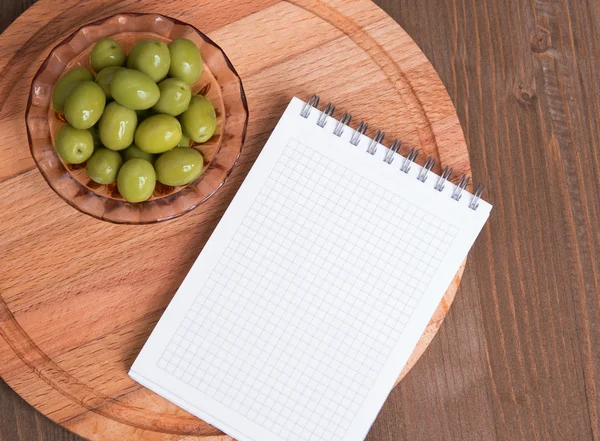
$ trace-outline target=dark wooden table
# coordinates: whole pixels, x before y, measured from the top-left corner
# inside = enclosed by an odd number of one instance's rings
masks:
[[[392,393],[367,439],[371,440],[552,440],[579,441],[600,440],[600,85],[600,3],[596,0],[380,0],[376,2],[405,28],[430,59],[452,97],[467,138],[475,180],[488,182],[486,197],[495,205],[490,221],[473,249],[458,295],[437,337],[409,374]],[[43,417],[0,381],[0,441],[81,440]],[[0,0],[0,29],[4,29],[33,1]]]

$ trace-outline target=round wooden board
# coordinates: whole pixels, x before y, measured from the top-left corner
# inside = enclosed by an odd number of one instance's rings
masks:
[[[432,153],[441,164],[452,164],[456,177],[471,171],[462,131],[448,95],[430,63],[399,25],[368,0],[199,0],[97,1],[42,0],[31,8],[0,36],[0,232],[0,336],[0,376],[31,404],[58,423],[90,440],[117,441],[192,440],[223,441],[232,439],[132,381],[126,372],[224,211],[293,94],[306,100],[313,92],[337,104],[336,116],[351,110],[355,121],[368,120],[371,134],[378,128],[386,129],[387,139],[402,138],[405,146],[419,146],[421,159]],[[243,80],[250,110],[250,122],[242,156],[226,185],[207,203],[179,219],[165,223],[138,226],[116,225],[97,220],[72,209],[50,189],[33,163],[26,140],[24,115],[31,79],[55,43],[86,22],[124,11],[163,13],[195,25],[224,49]],[[410,369],[431,341],[447,312],[459,284],[463,265],[434,315],[402,375]]]

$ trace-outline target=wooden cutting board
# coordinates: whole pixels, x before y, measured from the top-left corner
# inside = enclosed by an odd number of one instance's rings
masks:
[[[371,130],[385,129],[388,139],[402,138],[405,146],[421,148],[420,163],[430,153],[442,164],[452,164],[456,177],[470,172],[469,159],[460,125],[445,89],[425,56],[398,24],[368,0],[178,0],[118,1],[40,0],[0,36],[0,263],[0,376],[26,400],[53,420],[88,439],[110,441],[199,440],[224,441],[230,438],[133,382],[127,375],[129,367],[235,193],[292,95],[306,99],[313,93],[320,94],[322,104],[330,100],[337,104],[337,116],[351,110],[355,121],[367,120]],[[249,104],[250,116],[247,139],[242,156],[228,183],[206,204],[179,219],[159,224],[138,226],[116,225],[96,220],[71,208],[50,189],[36,168],[28,150],[24,114],[32,76],[56,43],[86,22],[125,11],[161,13],[194,24],[224,49],[242,78]],[[403,376],[425,350],[444,318],[460,282],[461,268],[404,370]]]

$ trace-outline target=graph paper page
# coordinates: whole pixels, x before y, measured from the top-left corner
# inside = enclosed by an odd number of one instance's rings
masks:
[[[321,112],[314,108],[307,119],[299,115],[304,103],[296,98],[290,104],[248,176],[133,365],[129,375],[137,381],[240,441],[356,441],[364,438],[443,295],[487,219],[491,206],[482,200],[477,211],[467,207],[473,196],[465,192],[459,202],[450,197],[455,187],[449,182],[442,193],[433,189],[438,176],[431,174],[425,184],[415,179],[421,168],[415,164],[407,174],[399,170],[404,158],[396,154],[391,165],[382,161],[387,149],[381,145],[373,156],[365,152],[370,140],[364,136],[357,147],[349,143],[353,130],[347,127],[341,137],[332,135],[335,121],[329,118],[324,129],[315,124]]]

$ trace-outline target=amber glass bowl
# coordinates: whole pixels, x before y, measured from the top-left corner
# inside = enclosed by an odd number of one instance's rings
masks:
[[[96,218],[116,223],[138,224],[158,222],[174,218],[188,212],[208,200],[223,185],[239,158],[244,141],[248,118],[248,109],[241,80],[226,55],[215,43],[193,26],[172,18],[154,14],[127,13],[120,14],[85,25],[56,46],[42,65],[33,80],[26,115],[26,123],[31,153],[40,171],[52,189],[64,200],[77,209]],[[82,66],[91,69],[89,59],[94,43],[102,37],[109,37],[119,42],[127,54],[136,41],[144,39],[159,39],[167,43],[177,38],[186,38],[195,42],[201,53],[203,61],[203,72],[199,80],[191,86],[193,94],[204,94],[214,105],[217,117],[217,128],[213,137],[205,143],[192,146],[204,156],[205,170],[195,182],[183,187],[167,187],[158,183],[152,197],[147,201],[139,203],[128,203],[119,195],[115,184],[101,185],[90,180],[85,171],[85,164],[71,165],[63,163],[53,148],[55,135],[65,122],[63,117],[53,109],[51,99],[53,87],[61,76],[72,68]]]

